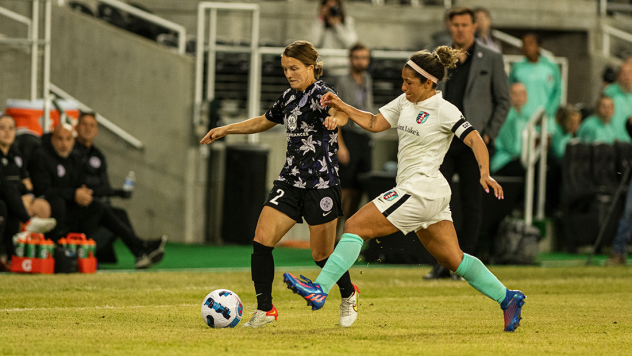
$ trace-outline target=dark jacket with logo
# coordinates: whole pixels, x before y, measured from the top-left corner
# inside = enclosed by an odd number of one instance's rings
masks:
[[[106,159],[100,150],[93,145],[89,148],[77,141],[74,146],[73,151],[80,155],[83,168],[84,182],[87,187],[93,190],[93,196],[99,197],[103,197],[115,195],[115,191],[111,187],[107,173],[107,166]]]
[[[34,189],[35,196],[43,196],[47,198],[59,197],[67,201],[74,201],[76,189],[80,187],[83,183],[83,170],[79,154],[74,151],[66,158],[60,157],[50,143],[50,134],[42,136],[42,144],[35,153],[29,162],[28,170],[29,170]]]
[[[16,147],[13,144],[6,155],[0,150],[0,181],[4,184],[20,191],[20,195],[28,194],[29,192],[26,187],[22,182],[22,180],[28,178],[29,176],[24,163],[24,159]]]

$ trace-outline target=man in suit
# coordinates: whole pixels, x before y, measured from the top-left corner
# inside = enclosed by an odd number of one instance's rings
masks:
[[[438,89],[442,91],[444,98],[456,106],[477,131],[481,134],[488,147],[493,146],[493,142],[505,120],[510,106],[508,86],[502,56],[475,40],[476,27],[474,10],[464,7],[458,7],[451,10],[448,15],[452,37],[452,47],[463,50],[456,68],[449,70],[449,81],[438,83]],[[482,215],[482,191],[479,184],[480,174],[478,164],[471,150],[460,140],[453,140],[448,152],[440,169],[450,184],[456,172],[459,176],[460,204],[463,214],[460,222],[455,221],[460,246],[465,253],[475,255],[478,236],[480,231]],[[424,279],[436,279],[450,276],[450,272],[437,263]]]

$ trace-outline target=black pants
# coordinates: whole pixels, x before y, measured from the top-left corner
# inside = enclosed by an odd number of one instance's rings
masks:
[[[459,139],[453,139],[449,149],[440,168],[441,172],[448,181],[452,189],[452,178],[456,172],[459,176],[459,186],[461,199],[460,204],[462,211],[462,218],[460,222],[455,221],[455,226],[459,226],[457,233],[459,244],[463,252],[467,253],[471,255],[475,255],[478,238],[481,226],[483,189],[480,183],[480,171],[475,157],[472,150]]]
[[[55,241],[70,232],[78,232],[86,234],[89,237],[93,233],[101,226],[109,230],[117,236],[119,236],[129,249],[136,256],[140,256],[144,250],[145,246],[144,241],[137,237],[132,228],[128,225],[107,205],[95,199],[88,207],[81,206],[73,202],[69,202],[57,197],[46,197],[47,200],[51,206],[52,217],[56,218],[58,223],[54,230],[48,233],[47,236]]]
[[[14,249],[12,237],[19,232],[20,224],[22,222],[27,222],[30,218],[30,217],[24,205],[21,194],[17,186],[10,182],[2,182],[0,189],[0,199],[2,199],[4,212],[2,224],[2,228],[0,228],[0,238],[3,242],[5,251],[9,256],[14,253]]]

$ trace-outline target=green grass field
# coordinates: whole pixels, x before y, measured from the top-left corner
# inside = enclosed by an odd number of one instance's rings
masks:
[[[90,275],[0,275],[0,355],[276,355],[502,355],[632,355],[632,269],[595,267],[559,268],[524,267],[492,267],[492,271],[509,287],[522,289],[528,297],[523,313],[522,326],[514,333],[504,333],[502,312],[496,303],[479,294],[465,282],[420,280],[428,267],[365,267],[356,265],[351,271],[352,278],[360,287],[360,314],[354,326],[345,330],[337,325],[339,297],[336,286],[322,311],[313,312],[282,283],[281,273],[289,270],[315,278],[318,268],[279,268],[275,279],[274,302],[280,314],[278,321],[262,329],[242,328],[243,321],[234,329],[211,329],[201,320],[200,307],[205,294],[215,289],[228,288],[239,294],[245,306],[254,305],[255,297],[249,272],[202,271],[196,272],[149,271],[145,272],[109,272]],[[250,317],[246,308],[244,319]]]

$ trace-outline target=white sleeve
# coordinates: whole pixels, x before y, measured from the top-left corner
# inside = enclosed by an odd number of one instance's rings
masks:
[[[441,128],[445,131],[450,131],[456,135],[459,139],[463,140],[470,132],[475,131],[471,124],[467,121],[465,119],[461,112],[454,105],[444,104],[440,109]]]
[[[398,124],[399,117],[402,109],[402,100],[406,100],[404,93],[397,98],[393,100],[379,109],[380,112],[391,126],[391,128],[397,128]]]

